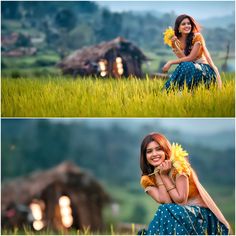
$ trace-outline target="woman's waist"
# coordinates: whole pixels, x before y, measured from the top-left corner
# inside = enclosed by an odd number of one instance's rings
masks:
[[[187,202],[183,205],[196,205],[202,207],[207,207],[207,206],[204,202],[199,194],[198,195],[188,198]]]
[[[207,60],[204,56],[202,56],[197,58],[193,61],[196,63],[207,64],[209,64]]]

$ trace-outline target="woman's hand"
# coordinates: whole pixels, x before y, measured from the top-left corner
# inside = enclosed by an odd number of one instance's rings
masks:
[[[163,175],[167,175],[170,171],[172,167],[172,163],[171,160],[166,160],[162,162],[159,167],[160,171],[160,174]]]
[[[171,65],[170,61],[168,62],[163,66],[162,71],[165,72],[163,73],[168,72],[169,68],[170,70]]]
[[[171,39],[172,44],[173,43],[177,40],[179,39],[175,36],[174,35]]]

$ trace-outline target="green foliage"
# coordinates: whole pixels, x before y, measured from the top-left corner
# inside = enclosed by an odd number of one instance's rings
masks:
[[[4,0],[1,4],[1,13],[2,13],[4,18],[9,19],[20,19],[22,16],[22,14],[19,9],[20,9],[20,3],[15,1],[16,2],[6,2]]]
[[[59,69],[55,67],[56,63],[58,62],[59,58],[55,53],[48,52],[44,53],[45,52],[39,52],[37,55],[33,56],[28,56],[17,58],[5,57],[2,61],[3,66],[4,64],[4,68],[1,72],[2,77],[20,78],[41,77],[45,77],[59,75],[60,73]]]
[[[94,33],[91,28],[88,24],[80,24],[80,25],[72,30],[69,34],[67,45],[71,47],[69,48],[75,49],[75,50],[84,46],[88,46],[92,44],[94,44],[93,37],[93,33]]]
[[[18,38],[15,44],[16,47],[28,47],[32,46],[31,42],[29,37],[24,35],[25,34],[20,33]]]
[[[66,31],[69,31],[75,27],[76,23],[76,16],[72,10],[68,9],[62,9],[56,14],[55,19],[55,23],[57,27],[66,29]]]
[[[158,49],[164,49],[168,48],[163,43],[163,32],[165,28],[171,25],[173,26],[176,16],[174,12],[166,13],[162,15],[158,15],[151,13],[139,14],[135,14],[131,12],[115,13],[103,8],[99,7],[96,2],[82,1],[53,2],[51,1],[46,2],[38,1],[34,2],[26,1],[17,2],[13,1],[8,3],[3,2],[2,7],[2,16],[3,33],[17,30],[8,20],[13,20],[21,25],[19,33],[25,31],[25,27],[30,32],[33,28],[37,33],[42,33],[46,35],[46,48],[55,48],[50,38],[53,37],[54,44],[61,45],[54,36],[60,37],[61,32],[55,32],[57,27],[62,27],[69,32],[74,28],[78,28],[85,24],[88,29],[83,32],[87,35],[89,43],[98,43],[104,40],[108,40],[117,36],[123,36],[137,44],[140,47],[152,51]],[[226,24],[224,28],[214,28],[210,29],[205,27],[203,31],[209,49],[215,51],[225,51],[227,42],[231,41],[230,48],[232,52],[235,47],[234,38],[233,23],[230,27]],[[71,36],[67,34],[68,41],[72,41]],[[68,49],[72,50],[75,49],[68,44]],[[86,42],[80,47],[87,45]]]
[[[122,25],[122,15],[118,13],[112,13],[108,10],[106,9],[102,11],[101,16],[101,20],[100,24],[95,31],[98,43],[99,41],[110,40],[121,35]]]
[[[2,76],[6,77],[10,77],[14,79],[19,78],[24,78],[37,77],[38,79],[43,78],[47,78],[51,76],[59,75],[60,73],[58,69],[52,67],[48,67],[44,66],[46,67],[34,67],[33,69],[31,68],[20,68],[12,70],[13,69],[7,69],[2,72]]]
[[[50,60],[49,58],[49,60],[43,59],[37,59],[34,64],[35,64],[36,68],[37,67],[41,66],[39,67],[51,66],[55,66],[56,62],[54,60]]]
[[[162,80],[151,80],[148,78],[144,80],[139,80],[134,78],[119,80],[110,79],[106,80],[89,78],[80,80],[66,80],[62,78],[36,79],[26,79],[16,80],[2,78],[2,116],[5,117],[234,117],[235,111],[234,80],[228,80],[224,79],[223,87],[220,91],[216,86],[212,86],[209,90],[201,86],[196,89],[192,92],[188,92],[186,88],[182,92],[176,91],[167,93],[160,91],[164,83]]]
[[[130,218],[132,219],[132,222],[138,223],[143,222],[143,219],[146,219],[147,215],[147,212],[145,204],[144,206],[143,203],[137,202],[138,203],[134,204],[134,207]]]

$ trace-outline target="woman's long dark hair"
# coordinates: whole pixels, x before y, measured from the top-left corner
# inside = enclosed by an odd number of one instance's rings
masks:
[[[150,133],[152,134],[148,134],[143,140],[141,145],[140,156],[140,167],[143,175],[144,174],[150,174],[154,171],[154,167],[149,164],[146,157],[146,150],[149,143],[153,141],[156,141],[160,146],[164,152],[166,157],[166,159],[170,159],[171,153],[171,145],[170,143],[165,136],[159,133]]]
[[[184,53],[186,56],[190,54],[192,47],[192,42],[194,34],[194,33],[199,32],[200,32],[200,26],[191,16],[184,14],[182,15],[181,15],[176,18],[174,30],[177,37],[178,39],[181,35],[181,33],[179,31],[179,27],[182,21],[187,18],[189,19],[191,26],[191,31],[188,35],[186,39],[186,46],[184,52]]]

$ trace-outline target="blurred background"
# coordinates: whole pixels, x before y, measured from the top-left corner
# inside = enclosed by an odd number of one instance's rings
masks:
[[[55,192],[62,194],[68,193],[75,204],[74,209],[72,203],[72,213],[76,208],[76,203],[82,201],[82,194],[75,195],[84,189],[83,196],[84,201],[92,195],[97,199],[105,199],[109,204],[101,204],[103,224],[107,225],[134,224],[148,224],[152,218],[158,206],[152,199],[145,194],[139,183],[140,179],[139,154],[141,142],[145,135],[151,132],[159,132],[163,134],[172,142],[179,142],[188,152],[190,162],[198,174],[200,181],[211,195],[234,228],[235,216],[234,188],[235,184],[235,126],[234,119],[2,119],[1,130],[2,137],[1,144],[2,157],[1,164],[2,194],[2,215],[8,221],[12,216],[9,206],[10,196],[19,194],[14,201],[19,201],[19,195],[23,200],[14,204],[29,204],[29,199],[35,202],[35,197],[48,199],[53,197]],[[92,211],[89,207],[85,212]],[[80,222],[84,221],[81,215]],[[80,228],[79,224],[73,226]],[[92,218],[87,213],[88,219]],[[104,200],[98,200],[99,204]]]
[[[235,40],[235,10],[234,1],[137,1],[42,1],[1,1],[1,48],[2,58],[1,62],[2,76],[15,78],[24,77],[43,77],[53,75],[60,75],[61,71],[55,65],[76,50],[88,46],[96,45],[102,42],[109,41],[120,36],[125,38],[140,48],[150,60],[144,65],[142,69],[144,73],[152,74],[160,71],[163,64],[168,60],[173,57],[172,51],[163,42],[163,31],[168,27],[173,26],[177,15],[184,13],[191,15],[203,26],[202,32],[205,38],[208,48],[211,53],[215,63],[219,68],[221,72],[235,72],[234,62]]]

